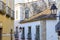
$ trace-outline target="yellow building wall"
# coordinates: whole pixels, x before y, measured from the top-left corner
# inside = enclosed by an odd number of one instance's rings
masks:
[[[5,3],[6,3],[6,0],[1,0]]]
[[[1,12],[0,14],[0,22],[2,22],[2,40],[11,40],[10,31],[11,33],[11,28],[14,29],[14,25],[14,20],[11,19],[6,17],[5,15],[1,15]],[[11,0],[2,0],[6,5],[12,9],[12,6],[14,6],[13,3],[15,1]],[[13,34],[14,32],[14,31],[13,29]],[[13,38],[14,40],[14,35]],[[13,2],[12,3],[12,1],[13,1]],[[13,8],[13,10],[14,10],[14,9]],[[3,34],[4,34],[4,35],[3,36]],[[7,34],[8,34],[8,35],[7,36]]]
[[[11,27],[13,30],[14,28],[13,24],[14,26],[14,21],[9,18],[8,19],[5,15],[1,15],[0,13],[0,20],[2,23],[2,33],[8,34],[10,34]],[[11,37],[9,36],[5,36],[2,34],[2,40],[11,40]]]
[[[6,36],[5,38],[4,36],[2,40],[11,40],[10,37],[11,36]]]

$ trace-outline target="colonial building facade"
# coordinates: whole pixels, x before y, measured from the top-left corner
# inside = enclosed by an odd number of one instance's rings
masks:
[[[13,40],[14,39],[14,36],[12,34],[13,34],[13,31],[14,31],[13,28],[14,27],[14,0],[0,0],[0,40]],[[12,35],[12,36],[11,35]]]
[[[19,17],[22,17],[20,18],[21,20],[20,20],[20,24],[17,25],[18,29],[19,38],[20,40],[58,40],[58,36],[57,33],[55,29],[56,29],[56,26],[59,21],[59,17],[56,17],[59,16],[59,13],[60,13],[60,6],[59,5],[60,5],[60,1],[59,0],[37,0],[37,1],[33,1],[34,2],[20,3],[18,4],[20,7],[18,9],[20,9],[18,11],[20,10],[20,12],[18,14],[20,14],[20,16]],[[17,16],[17,14],[15,13],[16,14],[15,16]],[[57,9],[58,8],[58,9]],[[56,9],[56,10],[55,9]],[[18,18],[18,17],[17,18]]]

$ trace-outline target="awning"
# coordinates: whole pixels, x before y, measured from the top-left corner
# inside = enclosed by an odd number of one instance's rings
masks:
[[[55,20],[56,18],[55,19],[56,14],[51,14],[51,10],[48,8],[42,12],[35,15],[27,19],[20,21],[20,23],[24,23],[36,21],[43,20],[53,20],[51,19]]]

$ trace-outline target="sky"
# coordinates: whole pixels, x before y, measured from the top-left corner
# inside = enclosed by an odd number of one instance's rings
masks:
[[[21,0],[15,0],[15,4],[23,1]]]
[[[28,1],[31,2],[31,1],[35,1],[37,0],[15,0],[15,4],[19,3],[28,2]]]
[[[29,1],[27,0],[15,0],[15,4],[17,3],[21,3]],[[30,0],[30,1],[31,1],[32,0]]]

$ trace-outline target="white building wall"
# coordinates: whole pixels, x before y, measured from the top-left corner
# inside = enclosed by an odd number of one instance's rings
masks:
[[[36,28],[37,25],[40,25],[40,21],[36,21],[38,22],[34,22],[22,24],[21,23],[20,27],[25,27],[25,40],[27,40],[27,39],[28,27],[31,26],[31,28],[32,40],[35,40]],[[20,35],[19,38],[20,40]],[[41,33],[41,30],[40,31]],[[41,35],[41,34],[40,33],[40,35]]]
[[[55,30],[55,25],[59,22],[56,20],[46,20],[46,40],[58,40],[58,36]],[[40,21],[35,22],[27,23],[19,25],[19,27],[24,27],[25,29],[25,40],[27,40],[28,27],[31,26],[32,30],[31,28],[32,37],[32,40],[35,40],[36,28],[37,25],[40,25],[40,40],[42,40],[42,34],[41,36],[42,28],[41,30],[42,27],[40,23]],[[19,36],[19,40],[20,38],[22,36]]]
[[[57,20],[47,20],[46,23],[46,40],[58,40],[58,36],[55,30],[55,27],[58,22]]]

